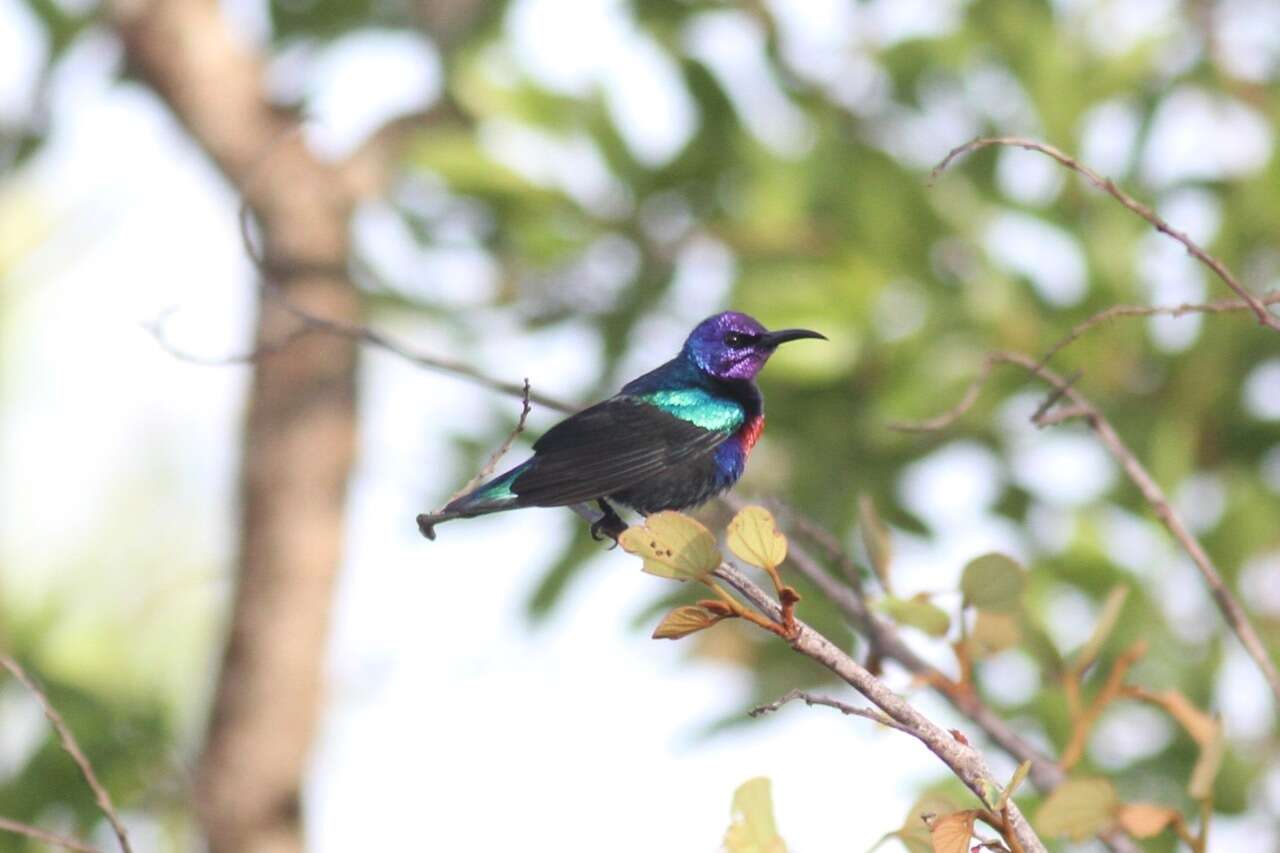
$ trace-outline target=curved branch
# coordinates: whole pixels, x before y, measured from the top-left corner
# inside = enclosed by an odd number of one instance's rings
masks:
[[[975,151],[991,146],[1012,146],[1042,153],[1083,177],[1098,189],[1108,194],[1159,231],[1183,245],[1186,251],[1207,267],[1246,303],[1260,324],[1280,332],[1280,319],[1273,315],[1259,298],[1247,290],[1220,260],[1203,249],[1185,233],[1174,228],[1152,209],[1121,190],[1111,179],[1105,178],[1091,168],[1053,146],[1038,141],[1020,137],[988,137],[976,139],[952,149],[932,171],[929,179],[931,184],[957,159]]]

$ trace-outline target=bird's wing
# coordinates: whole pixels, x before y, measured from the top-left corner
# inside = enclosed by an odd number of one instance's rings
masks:
[[[637,484],[673,466],[687,464],[710,453],[728,437],[737,424],[730,418],[724,419],[723,428],[710,429],[680,418],[638,397],[620,394],[574,415],[552,428],[533,445],[536,455],[528,470],[511,484],[523,504],[547,506],[569,505],[603,497]]]

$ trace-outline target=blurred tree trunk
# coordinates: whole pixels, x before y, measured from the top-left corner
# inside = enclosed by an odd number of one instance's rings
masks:
[[[228,639],[198,773],[198,808],[213,853],[281,853],[302,850],[299,796],[320,705],[332,592],[342,552],[345,495],[354,453],[356,352],[351,341],[329,335],[311,335],[254,363],[240,478],[242,505],[237,581]],[[263,226],[267,263],[288,301],[312,313],[347,322],[358,321],[358,298],[345,273],[354,192],[339,167],[318,162],[263,96],[263,62],[239,42],[223,20],[216,0],[117,1],[111,7],[112,20],[123,40],[130,69],[154,89],[231,182],[242,190]],[[291,318],[268,297],[260,304],[257,333],[260,342],[276,341],[292,329]]]

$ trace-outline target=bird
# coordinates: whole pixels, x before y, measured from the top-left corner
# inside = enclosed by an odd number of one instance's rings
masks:
[[[616,540],[626,526],[612,504],[620,504],[646,516],[660,511],[690,509],[729,489],[739,479],[764,427],[764,401],[755,379],[780,344],[801,339],[828,339],[816,331],[800,328],[770,331],[748,314],[726,310],[697,323],[674,358],[624,385],[616,395],[571,415],[548,430],[533,445],[533,457],[449,502],[442,510],[417,516],[420,533],[434,541],[436,524],[527,507],[563,507],[595,502],[604,515],[590,527],[594,539],[606,534]]]

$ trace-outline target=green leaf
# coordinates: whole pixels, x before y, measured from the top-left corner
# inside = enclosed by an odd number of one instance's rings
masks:
[[[873,568],[886,592],[891,592],[890,571],[892,559],[892,548],[890,532],[879,516],[872,499],[867,496],[860,496],[858,504],[859,527],[864,546]]]
[[[1198,759],[1193,769],[1188,786],[1188,792],[1192,799],[1199,801],[1211,800],[1213,793],[1214,784],[1224,756],[1225,744],[1221,725],[1218,721],[1216,734],[1206,745],[1202,746]]]
[[[1017,645],[1021,639],[1021,625],[1017,614],[979,610],[968,638],[970,656],[977,659],[995,654]]]
[[[1002,792],[996,805],[996,811],[1002,810],[1016,792],[1018,788],[1026,778],[1032,765],[1032,761],[1028,760],[1021,763]]]
[[[932,636],[939,637],[946,634],[950,626],[950,618],[946,612],[932,603],[925,596],[917,596],[910,599],[904,599],[888,596],[876,602],[875,607],[886,614],[896,623],[918,629]]]
[[[1119,803],[1116,792],[1110,781],[1100,778],[1081,778],[1067,780],[1054,790],[1042,804],[1035,815],[1035,826],[1042,834],[1052,837],[1066,836],[1077,842],[1094,835],[1111,823]]]
[[[1118,621],[1128,594],[1128,587],[1121,585],[1112,589],[1108,595],[1092,633],[1071,665],[1071,671],[1078,674],[1084,672],[1092,663],[1099,653]]]
[[[715,539],[705,527],[693,519],[675,511],[664,511],[647,517],[643,524],[632,526],[622,533],[619,541],[624,550],[641,557],[644,561],[643,570],[654,575],[683,581],[701,579],[719,566],[721,558]]]
[[[787,553],[787,539],[778,529],[774,518],[768,510],[758,506],[748,506],[738,513],[729,524],[727,530],[727,546],[738,558],[749,564],[760,568],[775,569],[785,561]]]
[[[729,853],[786,853],[786,845],[778,833],[774,817],[769,778],[757,777],[742,784],[735,792],[733,800],[731,823],[725,837],[724,848]]]
[[[679,639],[709,627],[727,616],[715,613],[701,606],[691,605],[678,607],[666,614],[651,636],[655,639]]]
[[[985,610],[1009,611],[1018,609],[1025,584],[1025,571],[1010,557],[997,553],[989,553],[973,560],[965,567],[961,581],[961,588],[966,604]]]

